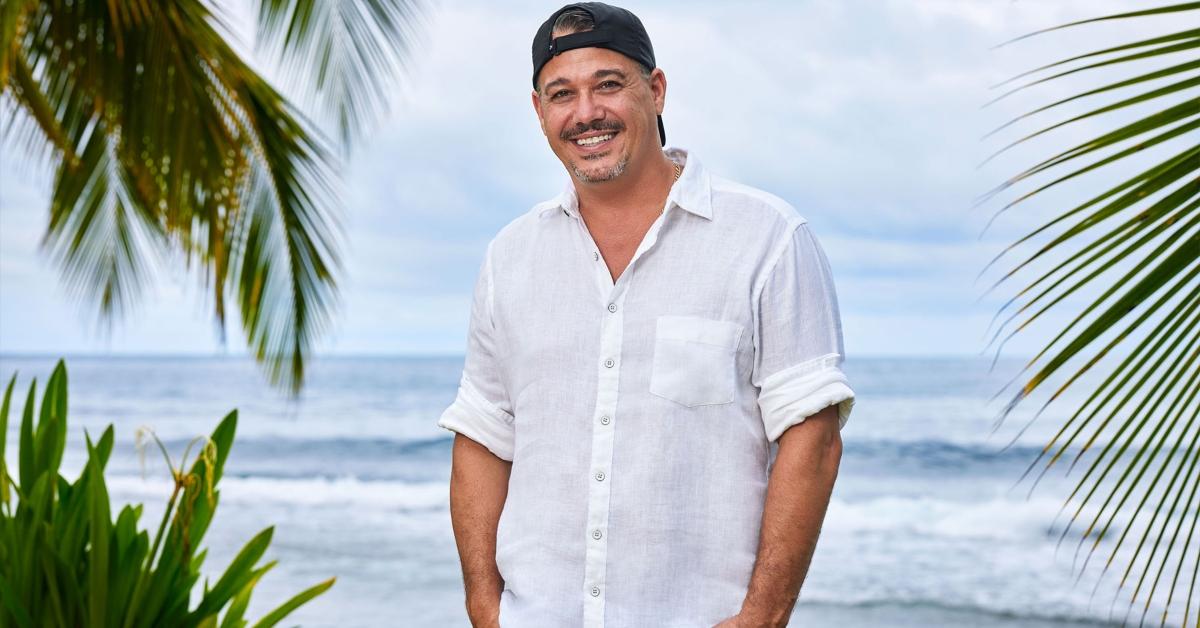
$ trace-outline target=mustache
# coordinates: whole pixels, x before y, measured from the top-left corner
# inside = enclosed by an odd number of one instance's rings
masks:
[[[560,139],[567,141],[573,140],[579,136],[590,131],[612,131],[619,132],[625,130],[625,125],[617,121],[602,121],[598,120],[590,123],[580,123],[575,126],[560,133]]]

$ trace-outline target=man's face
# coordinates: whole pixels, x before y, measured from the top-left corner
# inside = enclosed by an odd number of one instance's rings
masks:
[[[648,162],[647,157],[660,151],[656,117],[662,111],[665,94],[665,78],[661,70],[654,68],[649,81],[642,77],[638,64],[622,54],[603,48],[587,47],[567,51],[552,58],[543,68],[539,76],[541,90],[532,93],[533,104],[551,149],[569,171],[583,183],[617,180],[626,170]]]

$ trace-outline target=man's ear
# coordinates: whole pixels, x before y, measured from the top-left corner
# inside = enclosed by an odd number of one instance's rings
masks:
[[[664,109],[667,84],[664,72],[660,68],[656,68],[650,73],[649,82],[655,102],[657,114],[662,114]]]
[[[531,101],[539,121],[539,125],[542,129],[544,134],[546,133],[541,107],[540,96],[536,89],[531,92]]]

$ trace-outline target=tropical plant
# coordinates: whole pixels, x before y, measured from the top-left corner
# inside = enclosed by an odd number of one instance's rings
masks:
[[[1086,286],[1099,294],[1026,365],[1013,381],[1038,365],[1005,405],[1000,421],[1055,374],[1066,377],[1029,423],[1090,370],[1104,377],[1031,463],[1025,475],[1043,463],[1041,475],[1064,456],[1086,469],[1063,504],[1071,519],[1061,532],[1060,544],[1075,523],[1086,523],[1076,553],[1088,548],[1079,575],[1105,539],[1112,545],[1096,584],[1115,566],[1121,573],[1117,593],[1132,587],[1125,622],[1139,605],[1142,624],[1156,602],[1163,611],[1159,620],[1165,625],[1172,609],[1182,608],[1183,624],[1200,626],[1200,534],[1196,534],[1200,508],[1200,275],[1200,51],[1200,2],[1188,2],[1078,21],[1034,32],[1021,38],[1097,22],[1127,23],[1150,16],[1170,16],[1166,33],[1073,56],[1023,73],[1000,85],[1025,81],[1000,97],[1065,77],[1126,70],[1120,79],[1037,108],[996,129],[1098,98],[1107,99],[1017,139],[996,154],[1053,131],[1085,121],[1097,125],[1101,115],[1139,106],[1151,109],[1035,164],[982,196],[981,203],[1019,183],[1033,187],[1002,207],[998,214],[1075,178],[1103,172],[1102,191],[1052,219],[1007,247],[987,267],[1015,248],[1042,236],[1048,240],[996,282],[988,292],[1038,260],[1050,267],[1005,304],[995,317],[1023,298],[1025,302],[1000,325],[990,343],[1019,315],[1027,315],[1004,341]],[[1111,169],[1132,166],[1135,159],[1153,162],[1118,181]]]
[[[258,564],[272,539],[273,527],[268,527],[247,543],[213,586],[206,581],[196,606],[189,608],[191,595],[207,551],[199,549],[221,495],[217,487],[235,435],[237,411],[228,414],[204,443],[190,469],[184,473],[187,452],[178,468],[171,467],[174,487],[154,537],[137,528],[143,505],[125,505],[114,523],[103,470],[113,447],[113,429],[110,424],[95,444],[85,432],[88,457],[78,479],[73,484],[59,473],[67,436],[67,370],[61,359],[49,377],[39,411],[35,411],[36,378],[30,386],[20,425],[16,477],[9,472],[5,457],[9,407],[17,375],[12,376],[0,405],[0,626],[69,628],[79,626],[122,628],[163,626],[228,628],[247,626],[243,617],[258,580],[277,563]],[[332,577],[294,596],[254,624],[257,628],[273,626],[298,607],[327,590],[335,582]]]
[[[97,308],[103,330],[136,305],[159,257],[176,253],[190,271],[194,263],[204,271],[200,280],[211,299],[220,341],[225,342],[227,299],[231,299],[250,349],[273,383],[297,394],[304,380],[306,357],[336,310],[342,232],[335,188],[339,146],[345,155],[354,140],[384,112],[418,20],[419,0],[258,0],[256,45],[278,64],[283,83],[299,92],[301,101],[337,132],[335,143],[235,51],[227,14],[218,3],[197,0],[5,0],[0,6],[0,84],[5,143],[43,159],[55,171],[47,230],[40,245],[59,268],[72,296]]]

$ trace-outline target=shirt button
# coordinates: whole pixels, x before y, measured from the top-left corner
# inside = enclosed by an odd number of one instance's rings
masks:
[[[615,364],[614,360],[610,359],[606,359],[604,363],[604,366],[608,368],[612,368]]]
[[[590,592],[593,597],[598,597],[600,594],[600,588],[597,586],[592,586]]]
[[[598,252],[594,252],[594,261],[599,261],[599,254]]]
[[[594,529],[592,532],[592,537],[597,540],[598,540],[602,538],[602,533],[600,529]]]
[[[608,416],[606,415],[601,417],[600,421],[602,425],[608,425],[612,419]]]
[[[617,305],[614,303],[610,303],[607,307],[608,311],[611,313],[615,313],[617,310]]]
[[[598,481],[603,481],[606,477],[604,472],[602,471],[597,471],[594,477]]]

